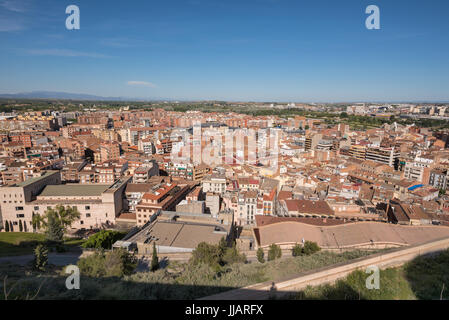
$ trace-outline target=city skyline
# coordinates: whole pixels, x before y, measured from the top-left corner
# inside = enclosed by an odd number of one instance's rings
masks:
[[[78,1],[74,3],[80,8],[80,30],[67,30],[65,26],[67,3],[28,0],[12,1],[0,1],[0,37],[3,49],[0,53],[0,94],[40,91],[80,93],[105,97],[129,97],[133,99],[313,102],[354,102],[358,101],[387,102],[448,102],[449,83],[445,77],[449,69],[447,58],[448,41],[447,28],[449,23],[444,14],[449,7],[445,1],[433,1],[431,6],[416,2],[402,1],[389,2],[347,1],[338,5],[331,1],[319,1],[312,4],[289,1],[257,1],[253,3],[206,1],[191,1],[114,3]],[[380,7],[381,30],[369,30],[365,28],[366,7],[372,3]]]

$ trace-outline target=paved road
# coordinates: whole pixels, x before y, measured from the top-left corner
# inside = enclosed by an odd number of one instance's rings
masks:
[[[65,253],[61,254],[53,253],[49,253],[48,257],[49,263],[54,265],[63,266],[72,264],[76,264],[81,254],[82,253]],[[35,255],[22,255],[20,256],[0,257],[0,264],[9,262],[15,264],[24,265],[33,260]]]

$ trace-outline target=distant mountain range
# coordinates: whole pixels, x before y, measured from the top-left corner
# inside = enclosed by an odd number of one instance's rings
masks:
[[[178,99],[158,97],[148,98],[122,97],[106,97],[88,94],[76,93],[45,91],[33,91],[31,92],[25,92],[12,94],[8,93],[0,93],[0,98],[15,99],[53,99],[87,101],[134,101],[138,102],[155,101],[180,101],[184,102],[193,101],[217,101],[212,99]],[[449,100],[437,100],[421,101],[417,100],[407,101],[370,101],[366,103],[445,103],[449,103]],[[310,103],[314,104],[319,103],[342,103],[344,104],[357,103],[357,101],[323,102],[308,102],[304,101],[299,103]],[[263,103],[284,103],[286,102],[267,101],[257,101]],[[257,100],[252,100],[252,102],[256,102]],[[218,101],[225,101],[219,99]],[[235,100],[240,102],[242,100]],[[230,101],[235,101],[233,100],[227,100]]]
[[[33,91],[31,92],[27,92],[12,94],[4,94],[0,93],[0,98],[21,99],[59,99],[74,100],[111,101],[144,101],[173,100],[171,99],[160,99],[162,98],[154,99],[147,99],[126,97],[106,97],[87,94],[75,93],[60,92],[44,91]]]

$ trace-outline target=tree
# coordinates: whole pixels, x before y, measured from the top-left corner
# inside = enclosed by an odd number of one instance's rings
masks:
[[[310,255],[317,252],[321,250],[317,243],[311,241],[307,241],[304,243],[303,252],[306,255]]]
[[[48,249],[45,245],[41,244],[38,244],[34,251],[35,258],[34,256],[34,267],[39,270],[44,271],[46,266],[48,262]]]
[[[125,234],[121,232],[110,230],[101,230],[101,231],[89,237],[87,241],[82,244],[82,247],[86,248],[105,249],[111,249],[114,242],[121,239],[125,236]]]
[[[23,232],[23,227],[22,220],[19,220],[19,231],[22,232]]]
[[[301,256],[303,253],[303,249],[301,245],[297,244],[295,244],[295,245],[292,249],[292,254],[294,257]]]
[[[124,249],[120,248],[106,253],[103,250],[97,251],[95,253],[84,258],[80,258],[77,264],[82,274],[91,277],[121,277],[125,275],[130,275],[135,270],[137,263],[136,258]]]
[[[224,237],[222,237],[219,242],[218,246],[219,252],[219,256],[221,256],[222,257],[225,253],[228,247],[227,241],[226,241]]]
[[[221,265],[236,263],[240,262],[241,263],[245,263],[247,260],[245,255],[244,254],[240,254],[234,242],[232,246],[233,247],[228,247],[224,252],[224,253],[221,257]]]
[[[5,232],[9,232],[10,230],[10,226],[8,221],[6,219],[4,224],[5,230]]]
[[[151,267],[151,271],[156,271],[159,267],[159,262],[158,258],[157,253],[155,242],[153,242],[153,250],[151,264],[150,269]]]
[[[258,248],[257,253],[256,251],[257,258],[260,263],[264,263],[265,261],[264,256],[264,252],[262,248]]]
[[[268,251],[268,261],[271,261],[281,257],[282,256],[282,252],[281,249],[278,245],[274,244],[271,244]]]
[[[200,242],[192,253],[191,259],[191,263],[195,265],[203,263],[215,267],[220,265],[221,259],[220,255],[220,251],[217,245],[209,244],[205,242]]]
[[[80,214],[76,208],[70,207],[65,207],[61,205],[57,205],[55,209],[51,208],[45,211],[45,212],[42,216],[37,214],[33,216],[33,224],[38,230],[43,229],[46,234],[50,240],[60,241],[69,226],[75,221],[80,218]]]
[[[49,214],[47,218],[46,231],[45,233],[48,240],[52,241],[59,242],[63,240],[64,232],[64,230],[61,224],[58,220],[56,216],[53,214]]]
[[[277,245],[276,258],[279,259],[282,257],[282,251],[280,247],[278,246]]]
[[[192,253],[190,261],[194,265],[203,263],[208,265],[218,270],[220,269],[220,267],[225,265],[240,262],[246,262],[247,260],[245,254],[240,254],[234,242],[232,247],[228,247],[226,242],[223,238],[218,245],[209,244],[205,242],[200,242]]]

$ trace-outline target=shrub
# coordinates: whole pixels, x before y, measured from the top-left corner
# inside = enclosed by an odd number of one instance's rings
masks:
[[[82,247],[86,248],[105,249],[111,249],[114,242],[121,239],[125,236],[125,234],[117,231],[109,230],[101,230],[101,231],[89,237],[87,241],[82,244]]]
[[[295,244],[295,245],[292,249],[292,256],[295,257],[303,255],[303,249],[301,245],[297,244]]]
[[[311,241],[307,241],[304,243],[303,252],[306,255],[310,255],[317,252],[321,250],[317,243]]]
[[[260,263],[264,263],[265,261],[264,256],[264,252],[262,248],[258,248],[256,255],[257,255],[257,259]]]
[[[125,275],[130,275],[135,269],[137,265],[136,259],[124,249],[119,249],[108,252],[105,256],[105,277],[121,277]]]
[[[244,254],[240,254],[234,243],[232,247],[228,247],[224,239],[222,239],[218,245],[209,244],[205,242],[201,242],[193,252],[190,262],[195,265],[203,263],[208,265],[218,270],[220,266],[240,262],[246,262],[246,257]]]
[[[271,261],[276,259],[281,258],[282,254],[281,248],[277,245],[275,244],[271,244],[268,251],[268,261]]]
[[[219,246],[209,244],[205,242],[200,242],[192,253],[191,259],[191,263],[195,265],[203,263],[211,266],[215,266],[220,264],[221,260]]]
[[[82,274],[91,277],[120,277],[131,274],[137,266],[136,259],[124,249],[118,249],[106,253],[101,251],[98,251],[91,255],[84,258],[79,259],[78,266]]]
[[[38,245],[37,245],[34,251],[34,266],[37,270],[44,271],[46,266],[48,262],[48,249],[45,245],[41,244],[40,244]]]
[[[6,219],[4,223],[5,231],[5,232],[9,232],[10,231],[9,224],[9,223]]]
[[[234,243],[233,246],[229,248],[226,248],[222,257],[222,263],[225,264],[241,263],[245,263],[247,260],[245,255],[239,253],[237,248],[236,247]]]

